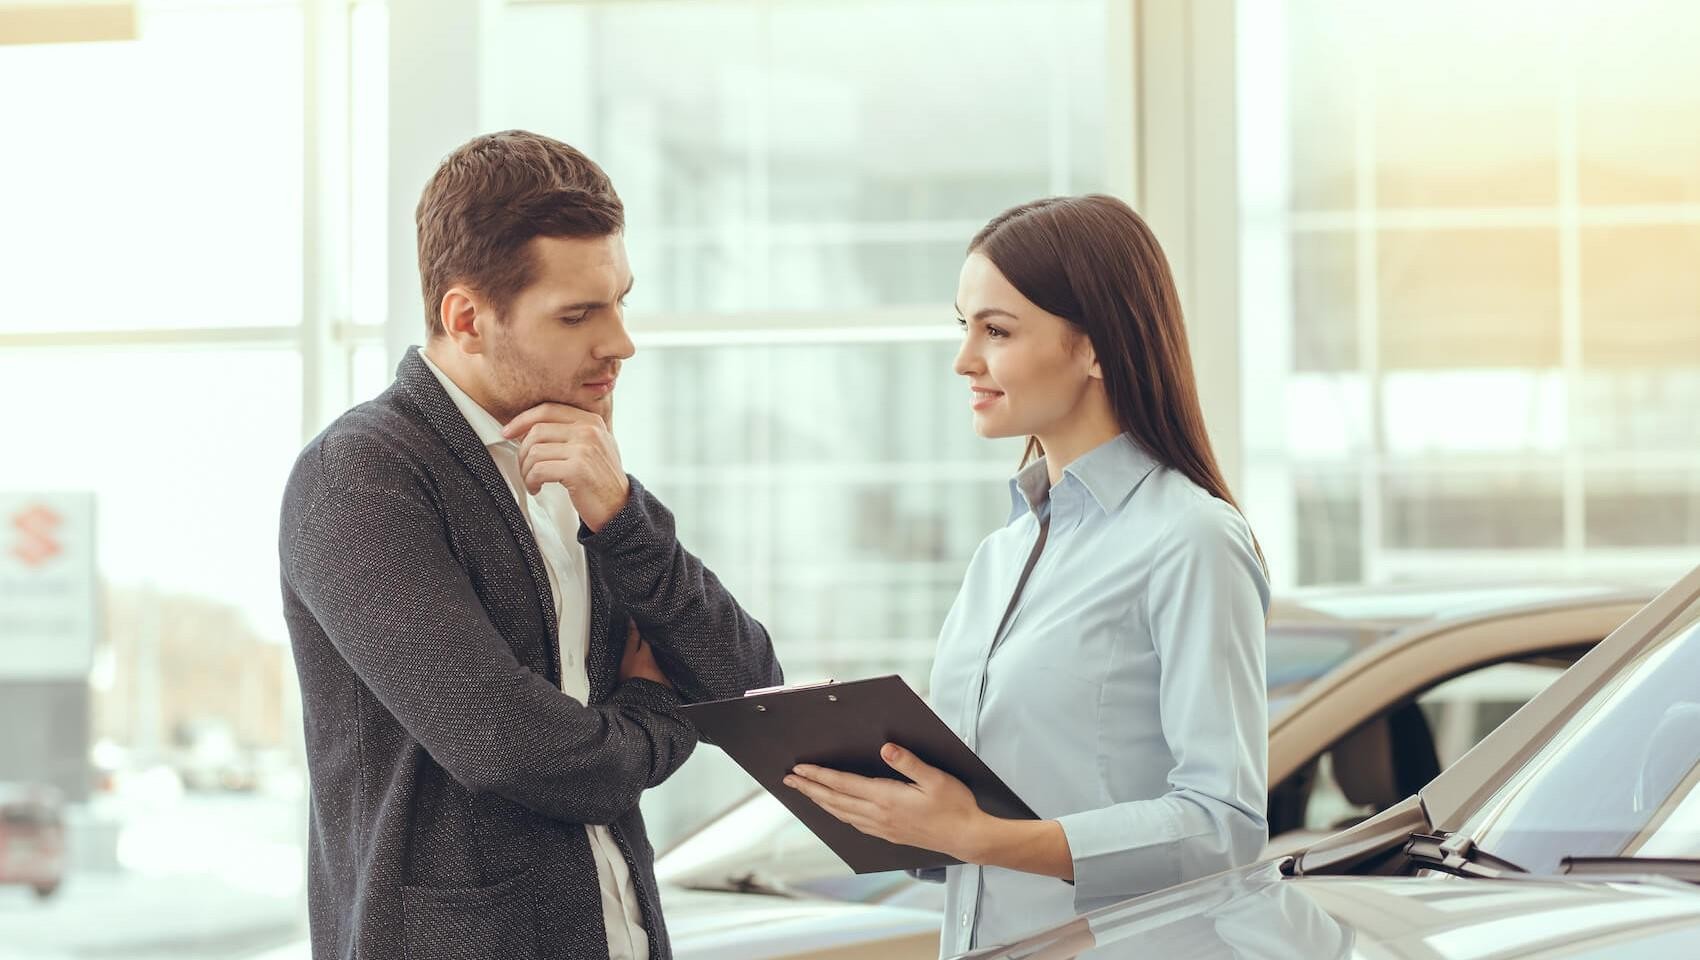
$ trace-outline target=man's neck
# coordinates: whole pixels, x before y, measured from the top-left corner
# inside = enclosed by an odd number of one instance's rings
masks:
[[[424,354],[446,376],[482,409],[490,413],[499,423],[506,420],[494,409],[480,377],[476,376],[471,363],[444,337],[439,336],[430,340],[423,349]]]

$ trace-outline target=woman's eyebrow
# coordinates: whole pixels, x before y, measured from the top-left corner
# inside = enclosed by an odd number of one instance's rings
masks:
[[[983,320],[991,316],[1002,316],[1014,320],[1020,319],[1014,314],[1001,308],[987,307],[978,311],[973,315],[972,319],[977,320]],[[962,315],[962,311],[953,304],[959,317]]]

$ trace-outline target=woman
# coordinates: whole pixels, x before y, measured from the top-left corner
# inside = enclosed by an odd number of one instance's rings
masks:
[[[948,869],[944,955],[995,943],[1097,906],[1253,861],[1266,841],[1267,719],[1263,633],[1269,598],[1261,551],[1220,475],[1204,427],[1176,291],[1165,257],[1146,224],[1111,196],[1034,200],[995,217],[973,240],[958,283],[957,310],[966,335],[954,371],[968,379],[977,432],[986,437],[1028,436],[1027,462],[1011,483],[1013,516],[980,545],[942,630],[930,687],[934,710],[1045,820],[1005,821],[980,812],[966,786],[891,743],[883,758],[909,783],[799,765],[785,782],[863,833],[944,853],[965,863]]]

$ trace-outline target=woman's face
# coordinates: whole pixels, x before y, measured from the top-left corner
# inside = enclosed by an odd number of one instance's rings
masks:
[[[967,379],[977,434],[987,438],[1052,435],[1065,427],[1100,375],[1088,339],[1063,318],[1043,310],[1025,298],[983,254],[970,253],[960,273],[956,310],[965,335],[953,370]]]

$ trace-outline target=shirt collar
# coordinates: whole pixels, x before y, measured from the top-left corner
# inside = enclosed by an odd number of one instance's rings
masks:
[[[1106,515],[1118,508],[1146,476],[1156,468],[1158,462],[1127,434],[1122,433],[1084,454],[1064,469],[1064,479],[1057,484],[1060,489],[1070,476],[1087,491]],[[1046,459],[1042,457],[1021,470],[1010,482],[1012,502],[1011,522],[1029,511],[1041,517],[1051,493]]]
[[[429,358],[423,349],[415,348],[419,357],[437,378],[452,401],[482,443],[487,447],[503,445],[512,442],[503,436],[501,423],[475,401]]]

